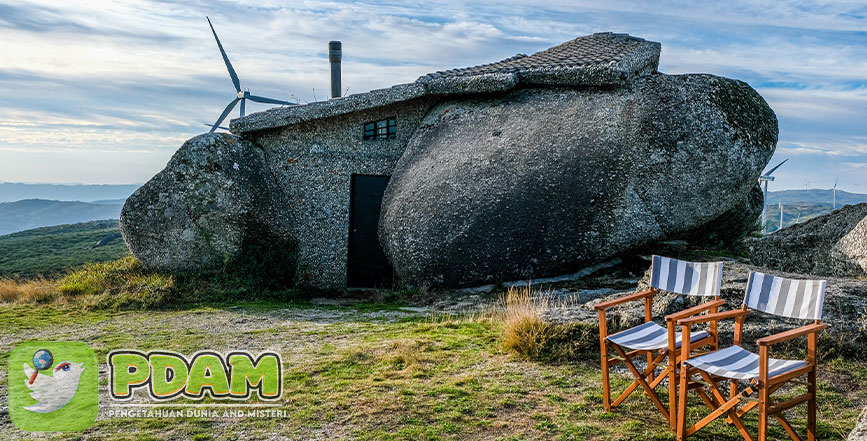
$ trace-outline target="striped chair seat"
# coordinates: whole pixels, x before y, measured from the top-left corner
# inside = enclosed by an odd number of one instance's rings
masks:
[[[608,341],[623,347],[633,350],[654,350],[668,348],[668,338],[667,329],[654,322],[647,322],[640,325],[609,336]],[[700,331],[691,335],[690,342],[695,342],[708,336],[707,331]],[[676,346],[681,347],[681,333],[675,333]]]
[[[738,346],[733,346],[684,361],[688,364],[711,374],[727,378],[745,380],[759,377],[759,356]],[[785,360],[768,358],[769,378],[801,367],[806,365],[806,361],[800,360]]]

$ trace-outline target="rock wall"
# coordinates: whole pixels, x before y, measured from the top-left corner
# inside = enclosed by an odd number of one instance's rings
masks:
[[[764,100],[745,83],[709,75],[653,75],[621,89],[523,89],[502,96],[445,101],[432,109],[421,123],[396,168],[383,202],[380,239],[401,283],[461,286],[562,274],[642,245],[686,235],[744,204],[759,175],[773,153],[777,138],[777,118]],[[743,235],[753,225],[731,229],[735,236]]]
[[[346,288],[351,188],[352,174],[390,176],[418,124],[433,103],[428,99],[419,99],[382,108],[368,110],[249,135],[264,147],[267,168],[274,177],[278,190],[293,202],[287,211],[295,221],[290,227],[298,242],[298,264],[295,280],[296,285],[333,289]],[[364,123],[394,117],[397,124],[395,139],[363,140],[362,129]]]

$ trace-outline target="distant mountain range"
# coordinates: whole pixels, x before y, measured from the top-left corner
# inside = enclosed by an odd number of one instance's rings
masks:
[[[74,202],[37,199],[27,199],[14,202],[0,203],[0,235],[41,227],[75,223],[95,220],[118,219],[124,202],[98,203]]]
[[[802,190],[794,190],[768,191],[767,205],[778,204],[782,201],[783,205],[792,204],[808,204],[833,206],[834,195],[832,189],[806,189]],[[837,208],[841,208],[844,205],[856,204],[864,202],[867,202],[867,194],[852,193],[840,190],[837,190],[836,194]]]
[[[126,200],[140,185],[136,184],[122,185],[82,185],[74,184],[70,185],[52,184],[32,184],[0,182],[0,202],[12,202],[27,199],[42,199],[60,201],[73,201],[90,202],[106,200]]]

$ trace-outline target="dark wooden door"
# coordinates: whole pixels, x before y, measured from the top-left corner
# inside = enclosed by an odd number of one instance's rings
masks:
[[[374,288],[378,287],[391,288],[392,284],[393,271],[378,240],[378,226],[383,195],[389,180],[389,176],[353,175],[351,186],[350,217],[347,287],[355,287]]]

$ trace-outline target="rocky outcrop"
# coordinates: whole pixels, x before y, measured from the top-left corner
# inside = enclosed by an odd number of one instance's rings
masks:
[[[532,278],[564,273],[650,243],[693,235],[731,210],[740,213],[750,200],[758,175],[772,155],[777,138],[777,118],[760,95],[743,82],[707,75],[656,75],[639,78],[631,86],[615,89],[522,89],[496,98],[449,101],[439,104],[424,118],[397,166],[384,197],[379,231],[380,239],[401,283],[455,286]],[[750,229],[742,224],[724,227],[737,238]]]
[[[846,206],[829,214],[797,224],[761,238],[749,241],[748,248],[751,261],[756,265],[779,270],[820,276],[853,277],[867,277],[867,202],[862,204]]]
[[[189,139],[175,154],[164,169],[128,198],[121,213],[120,224],[124,239],[132,252],[146,268],[171,271],[197,271],[217,268],[236,259],[257,260],[275,252],[282,255],[269,264],[278,266],[273,270],[294,274],[293,253],[297,243],[291,234],[291,219],[286,218],[288,204],[269,172],[262,149],[229,134],[206,134]]]

